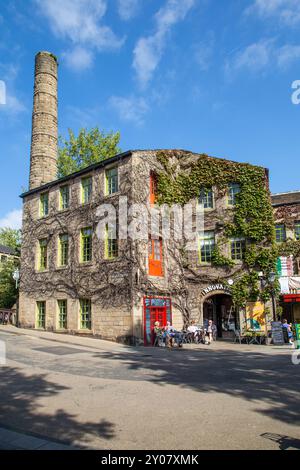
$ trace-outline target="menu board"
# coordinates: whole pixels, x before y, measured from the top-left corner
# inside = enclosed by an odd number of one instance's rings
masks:
[[[280,345],[284,344],[284,337],[283,333],[282,324],[281,322],[272,322],[271,327],[272,336],[273,344],[276,345]]]

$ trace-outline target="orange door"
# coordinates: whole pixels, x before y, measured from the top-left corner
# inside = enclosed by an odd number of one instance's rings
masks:
[[[154,205],[156,201],[157,185],[157,179],[155,173],[151,172],[150,175],[150,204],[153,205]]]
[[[151,239],[149,241],[149,274],[153,276],[163,276],[162,255],[162,240],[160,239],[155,240]]]

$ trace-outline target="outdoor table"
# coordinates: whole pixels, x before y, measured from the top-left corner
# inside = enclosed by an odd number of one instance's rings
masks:
[[[258,332],[254,331],[250,331],[252,335],[247,337],[247,344],[256,344],[261,345],[264,343],[264,339],[265,339],[264,335],[258,334]]]

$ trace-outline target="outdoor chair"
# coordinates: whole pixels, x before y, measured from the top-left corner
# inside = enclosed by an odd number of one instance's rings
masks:
[[[235,330],[234,333],[235,334],[234,339],[234,343],[240,342],[238,343],[241,344],[244,342],[247,342],[247,338],[243,335],[241,333],[239,330]]]
[[[162,335],[156,335],[155,338],[154,343],[154,347],[163,347],[165,344],[164,339]]]

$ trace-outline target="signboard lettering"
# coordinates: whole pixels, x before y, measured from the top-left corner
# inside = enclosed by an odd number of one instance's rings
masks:
[[[273,344],[276,345],[283,345],[284,343],[284,337],[283,333],[282,324],[281,322],[272,322],[271,327],[272,336]]]

